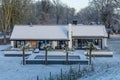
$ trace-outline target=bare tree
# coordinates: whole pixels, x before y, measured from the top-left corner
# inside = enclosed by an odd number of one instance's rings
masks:
[[[64,48],[66,55],[66,64],[69,64],[69,55],[70,49],[66,43],[64,46]]]
[[[1,13],[0,17],[0,21],[3,34],[4,38],[4,45],[6,42],[6,38],[7,30],[9,26],[12,13],[12,5],[11,5],[13,2],[13,0],[2,0],[1,4],[1,8],[0,13]]]
[[[52,47],[51,46],[46,44],[44,48],[45,52],[45,63],[47,66],[48,62],[48,51],[52,50]]]
[[[76,16],[77,17],[79,22],[83,24],[91,24],[92,23],[99,24],[100,21],[101,23],[98,11],[93,7],[91,6],[89,6],[85,8],[78,12]]]
[[[23,60],[22,58],[22,64],[25,65],[25,50],[29,48],[30,44],[26,44],[26,46],[24,41],[20,46],[21,49],[23,54],[22,55]]]
[[[89,60],[91,66],[92,63],[92,52],[95,48],[93,44],[94,43],[89,42],[91,43],[88,43],[89,53]]]
[[[30,8],[29,7],[31,6],[29,6],[32,0],[13,0],[13,3],[11,4],[13,9],[12,8],[12,13],[10,21],[11,32],[15,24],[24,24],[26,22],[25,18],[27,17],[25,17],[27,13],[30,13]]]
[[[49,0],[39,0],[41,1],[36,1],[30,4],[29,8],[32,10],[29,12],[28,13],[25,17],[25,20],[23,20],[25,24],[33,23],[34,24],[66,24],[70,22],[70,20],[72,20],[74,18],[75,10],[74,8],[70,8],[70,7],[62,3],[58,0],[51,0],[53,1]]]
[[[0,13],[1,14],[0,17],[1,28],[3,33],[4,39],[4,43],[6,43],[6,36],[9,28],[10,30],[11,28],[11,32],[12,30],[14,25],[18,23],[23,23],[24,22],[23,18],[24,18],[23,14],[24,15],[26,11],[27,13],[26,6],[26,5],[29,3],[27,2],[31,0],[2,0],[1,3],[0,10],[1,8]]]
[[[62,2],[61,4],[60,0],[53,0],[55,6],[56,16],[56,24],[60,24],[59,23],[61,16],[61,15],[63,8],[62,10],[63,6],[62,8]]]
[[[51,2],[48,0],[42,0],[41,3],[41,24],[43,24],[48,23],[50,10],[51,6]]]
[[[64,5],[62,16],[61,18],[63,18],[60,20],[64,21],[63,24],[68,24],[73,21],[75,14],[75,9],[73,8],[68,7],[70,6]]]
[[[70,7],[66,5],[61,2],[59,1],[61,0],[52,0],[52,3],[51,0],[42,0],[33,2],[31,2],[35,0],[1,0],[0,12],[1,14],[0,16],[1,28],[5,35],[6,35],[8,30],[11,32],[12,32],[12,30],[15,24],[31,24],[29,23],[38,24],[67,24],[73,20],[75,14],[75,10],[74,8],[70,8]],[[3,10],[3,7],[4,5],[6,10],[7,11]],[[5,5],[4,4],[4,2],[6,2]],[[3,13],[7,12],[6,13],[6,14]],[[6,24],[3,24],[4,23]]]
[[[120,0],[114,0],[114,3],[115,7],[120,8]]]
[[[113,4],[113,0],[93,0],[92,4],[93,3],[95,6],[97,11],[98,10],[100,12],[101,18],[106,27],[109,27],[107,28],[111,27],[112,23],[112,18],[114,9]]]

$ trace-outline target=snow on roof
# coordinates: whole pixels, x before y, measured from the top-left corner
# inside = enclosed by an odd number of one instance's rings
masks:
[[[106,26],[100,25],[86,25],[74,26],[73,24],[72,28],[73,32],[72,30],[73,34],[73,37],[107,37],[107,33],[105,27]]]
[[[15,26],[12,33],[11,38],[11,40],[68,40],[67,36],[66,35],[62,30],[61,28],[57,26],[53,26],[41,25],[31,25],[33,26],[27,25],[15,25]]]
[[[68,37],[68,31],[69,27],[68,29],[69,26],[65,25],[31,25],[33,26],[27,25],[15,25],[15,27],[14,28],[10,39],[13,40],[69,40]],[[72,25],[72,36],[74,37],[78,37],[82,38],[81,37],[85,38],[85,37],[89,38],[94,37],[92,38],[96,37],[95,38],[99,37],[97,38],[102,37],[107,37],[107,33],[105,27],[106,26],[100,25],[79,25],[75,26],[77,25]]]

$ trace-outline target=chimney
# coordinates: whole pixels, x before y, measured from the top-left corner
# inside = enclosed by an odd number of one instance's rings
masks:
[[[68,31],[69,43],[69,45],[68,43],[70,50],[72,47],[72,25],[70,24],[69,23],[68,28],[69,26]]]
[[[72,31],[72,24],[67,25],[69,26],[69,33],[73,32]]]
[[[77,25],[77,20],[73,20],[73,24],[72,22],[73,25]]]

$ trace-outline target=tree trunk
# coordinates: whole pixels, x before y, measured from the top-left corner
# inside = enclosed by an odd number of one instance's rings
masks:
[[[108,31],[108,39],[110,39],[110,31]]]
[[[3,43],[6,44],[7,42],[6,33],[3,33],[4,39],[3,38]]]
[[[56,23],[59,24],[59,17],[57,17],[57,19]]]
[[[89,59],[90,64],[91,66],[91,61],[92,55],[91,54],[92,50],[90,50]]]
[[[45,51],[45,63],[47,66],[47,48]]]
[[[68,50],[66,53],[66,64],[68,64]]]
[[[25,65],[25,48],[23,48],[23,65]]]

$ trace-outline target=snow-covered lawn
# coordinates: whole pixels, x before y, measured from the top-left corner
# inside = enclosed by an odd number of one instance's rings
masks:
[[[44,80],[45,77],[49,77],[49,73],[51,72],[53,74],[59,74],[62,67],[63,71],[68,71],[70,67],[70,65],[39,65],[41,64],[37,65],[24,65],[24,67],[21,63],[22,59],[22,57],[5,57],[3,53],[3,51],[0,51],[0,80],[36,80],[36,78],[38,75],[40,79],[41,78],[43,80]],[[10,46],[11,45],[1,45],[0,48],[0,50],[3,50],[4,49]],[[74,68],[75,66],[75,68],[79,66],[77,65],[73,65]]]
[[[111,34],[110,37],[112,39],[120,39],[120,34]]]
[[[95,71],[82,78],[79,79],[82,80],[120,80],[120,40],[108,40],[108,44],[110,48],[111,49],[112,49],[114,53],[113,54],[113,58],[95,58],[93,59],[95,70]]]
[[[56,74],[59,73],[61,68],[65,71],[67,71],[69,69],[70,65],[27,65],[23,66],[21,63],[22,59],[22,57],[4,57],[3,53],[4,52],[0,51],[0,80],[36,80],[36,77],[37,75],[44,80],[44,77],[48,77],[49,76],[49,72],[52,72],[52,74]],[[85,76],[79,79],[82,80],[120,80],[120,41],[118,40],[113,40],[115,41],[110,40],[109,39],[108,44],[110,47],[114,52],[114,54],[112,58],[111,57],[109,58],[110,57],[104,58],[94,58],[92,59],[94,63],[95,71],[91,73],[90,73]],[[0,50],[1,50],[9,46],[10,45],[5,45],[7,46],[0,46]],[[77,70],[78,66],[79,65],[73,65]]]
[[[43,78],[46,76],[49,76],[49,72],[51,72],[55,74],[61,71],[59,70],[62,68],[66,70],[67,70],[69,66],[61,65],[27,65],[23,66],[21,63],[22,58],[18,57],[3,57],[2,53],[1,55],[0,53],[0,80],[32,80],[36,79],[37,74],[38,75]]]

